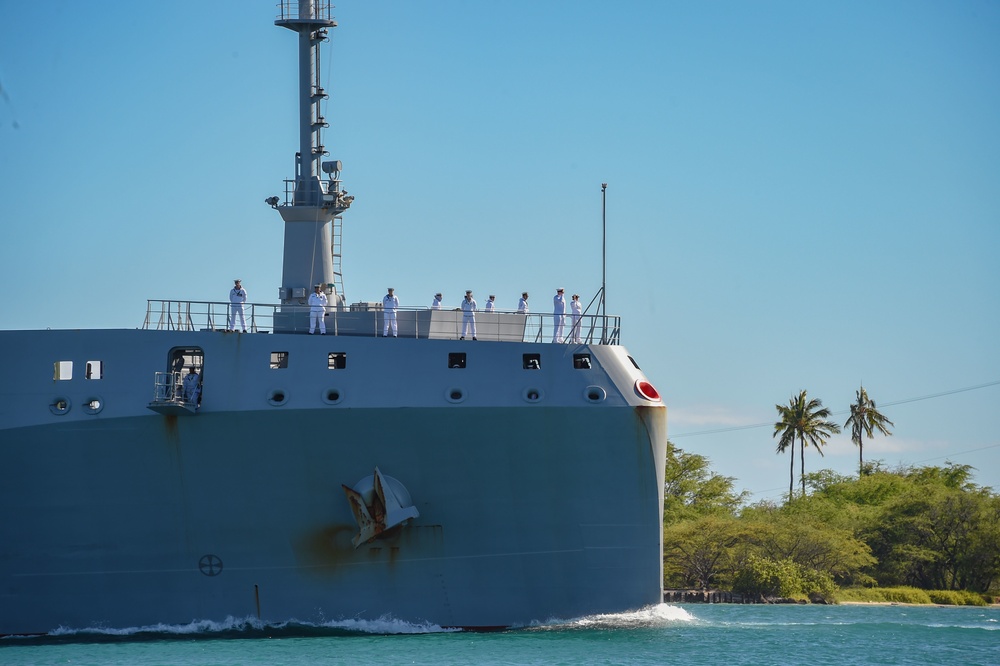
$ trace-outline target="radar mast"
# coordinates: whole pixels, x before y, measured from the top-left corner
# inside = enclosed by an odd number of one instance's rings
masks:
[[[324,160],[329,154],[323,142],[322,133],[329,125],[323,114],[322,105],[329,97],[321,82],[321,44],[329,40],[329,30],[338,25],[331,15],[331,0],[281,0],[275,24],[298,33],[299,148],[295,156],[295,177],[285,181],[284,200],[272,196],[265,201],[279,211],[285,224],[282,279],[279,295],[282,305],[303,305],[316,284],[321,284],[329,296],[331,305],[341,307],[345,304],[339,270],[340,215],[349,208],[354,198],[341,189],[340,175],[342,167],[341,160]]]

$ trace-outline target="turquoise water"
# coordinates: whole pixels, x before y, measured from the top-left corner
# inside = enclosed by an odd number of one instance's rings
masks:
[[[3,666],[71,664],[75,666],[102,665],[189,665],[422,664],[441,666],[464,664],[529,664],[533,665],[618,664],[822,664],[1000,665],[1000,608],[877,606],[661,605],[633,613],[599,616],[495,633],[446,632],[432,626],[414,626],[387,620],[379,622],[342,622],[320,627],[288,626],[266,627],[243,622],[201,623],[184,627],[158,627],[109,632],[68,632],[46,639],[9,638],[0,640],[0,662]]]

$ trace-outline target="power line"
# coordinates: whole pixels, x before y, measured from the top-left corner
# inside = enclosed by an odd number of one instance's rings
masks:
[[[918,464],[935,460],[952,458],[956,456],[977,452],[1000,447],[1000,444],[996,444],[965,451],[957,452],[945,455],[928,458],[918,461],[912,464]]]
[[[955,394],[1000,385],[1000,380],[997,380],[977,385],[945,391],[928,395],[883,403],[881,403],[881,407],[886,407],[926,400]],[[670,439],[711,434],[715,434],[774,426],[774,422],[761,423],[699,431],[671,435]],[[831,412],[831,415],[846,414],[851,410],[842,410],[835,412]]]
[[[1000,384],[999,380],[977,385],[943,392],[925,396],[885,403],[881,406],[891,406],[913,402],[940,397],[968,391],[994,386]]]

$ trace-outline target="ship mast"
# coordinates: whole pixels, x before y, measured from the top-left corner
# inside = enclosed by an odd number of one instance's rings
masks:
[[[341,189],[340,172],[343,164],[338,160],[323,161],[328,154],[322,139],[322,130],[329,127],[322,112],[322,103],[329,98],[320,82],[320,45],[329,40],[328,30],[338,25],[331,15],[331,0],[281,0],[275,25],[287,28],[298,34],[299,149],[295,155],[295,179],[285,180],[285,199],[281,204],[276,196],[265,200],[279,211],[285,224],[282,281],[279,294],[281,304],[304,304],[314,284],[324,285],[332,304],[342,305],[344,296],[334,288],[338,282],[333,263],[333,239],[340,236],[332,232],[332,227],[340,222],[339,216],[349,207],[354,198]]]

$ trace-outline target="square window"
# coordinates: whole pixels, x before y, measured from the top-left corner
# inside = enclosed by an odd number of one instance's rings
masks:
[[[522,362],[522,366],[524,369],[539,370],[541,366],[540,354],[536,353],[523,354]]]
[[[335,369],[346,369],[346,352],[332,352],[328,354],[328,369],[334,370]]]
[[[85,377],[88,379],[101,379],[103,376],[103,361],[87,361],[85,368]]]
[[[585,353],[573,354],[573,366],[575,369],[588,370],[592,367],[590,354]]]
[[[466,367],[466,353],[449,353],[448,358],[448,368],[463,369]]]
[[[270,369],[287,369],[288,365],[288,359],[289,353],[286,351],[273,351],[270,355]]]
[[[61,381],[71,380],[73,372],[73,361],[58,361],[54,363],[54,380]]]

